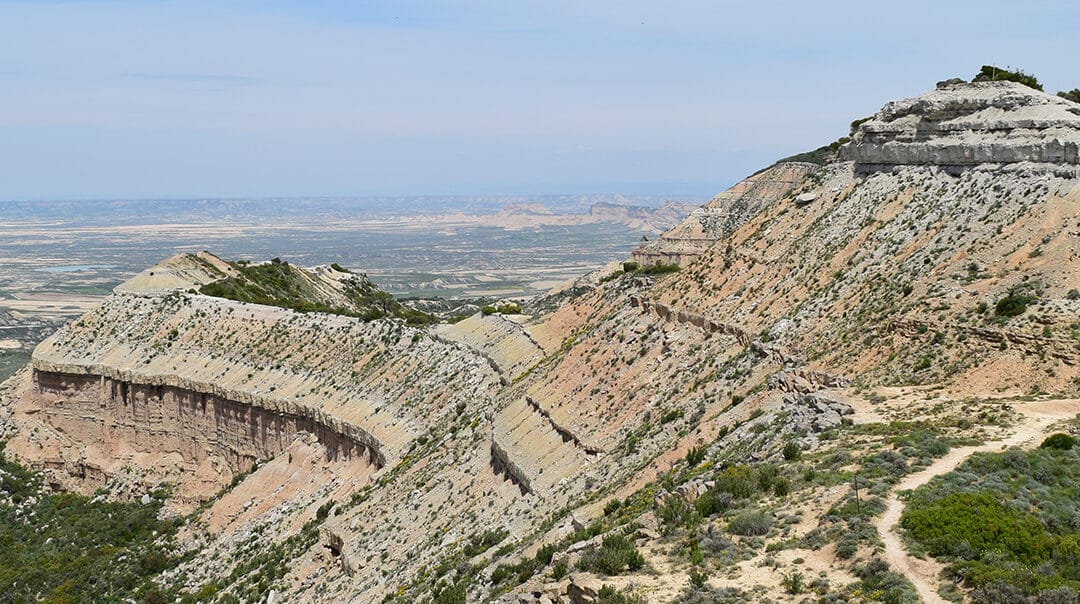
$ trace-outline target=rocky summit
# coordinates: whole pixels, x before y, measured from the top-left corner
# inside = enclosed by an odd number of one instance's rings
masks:
[[[1080,510],[1066,494],[1072,453],[1031,450],[1051,432],[1077,432],[1080,388],[1080,180],[1077,175],[1080,105],[1011,82],[945,83],[925,95],[888,104],[832,147],[768,167],[731,188],[628,258],[523,304],[495,304],[459,322],[440,322],[391,300],[364,277],[334,266],[304,269],[279,262],[230,263],[207,253],[170,258],[117,288],[113,296],[36,347],[30,365],[0,387],[7,455],[44,474],[43,490],[74,490],[109,502],[163,498],[161,513],[178,527],[152,577],[153,594],[184,602],[590,602],[941,601],[941,597],[1068,597],[1079,589],[1068,558]],[[1032,548],[963,535],[966,509],[994,525],[981,534],[1035,534]],[[954,531],[968,549],[945,547],[931,535]],[[899,492],[915,488],[922,516],[905,507]],[[1040,490],[1005,477],[1030,468]],[[899,537],[901,530],[927,554],[916,559]]]
[[[1036,90],[1019,83],[1007,81],[973,82],[947,81],[939,84],[936,90],[920,96],[888,103],[880,112],[859,124],[842,156],[854,162],[856,173],[867,173],[891,170],[900,166],[934,166],[954,173],[975,167],[1038,170],[1074,177],[1080,164],[1080,108],[1074,102]]]

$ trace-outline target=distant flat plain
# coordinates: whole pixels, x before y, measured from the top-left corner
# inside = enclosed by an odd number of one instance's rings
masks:
[[[596,202],[657,208],[665,197],[578,196],[538,197],[435,197],[347,199],[167,200],[78,202],[0,202],[0,308],[26,316],[71,317],[86,311],[126,278],[175,253],[208,250],[226,259],[262,260],[277,257],[304,266],[333,263],[367,274],[382,287],[399,296],[520,296],[540,292],[610,261],[625,258],[644,236],[651,236],[667,225],[588,214]],[[700,204],[705,200],[680,199],[688,204]]]

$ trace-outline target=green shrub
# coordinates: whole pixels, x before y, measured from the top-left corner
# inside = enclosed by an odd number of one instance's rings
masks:
[[[604,507],[603,511],[605,516],[609,516],[614,514],[620,509],[622,505],[622,501],[616,498],[609,501]]]
[[[459,580],[452,585],[447,587],[440,591],[438,595],[433,599],[432,604],[466,604],[467,600],[467,582],[463,580]]]
[[[626,273],[622,269],[614,271],[610,274],[600,278],[599,283],[603,284],[614,280],[620,277]]]
[[[100,501],[76,494],[43,492],[43,478],[6,459],[0,442],[0,519],[0,602],[119,602],[126,598],[156,600],[160,595],[172,602],[172,594],[164,594],[151,578],[181,562],[174,552],[174,537],[180,521],[158,519],[163,497],[156,493],[148,505]]]
[[[688,467],[695,467],[704,461],[706,454],[706,449],[703,447],[698,447],[696,446],[689,449],[685,458]]]
[[[1023,294],[1010,294],[997,302],[995,306],[995,315],[1004,318],[1019,316],[1025,312],[1029,303],[1036,299],[1031,296]]]
[[[684,527],[688,528],[697,524],[700,520],[696,507],[677,495],[667,496],[662,505],[657,509],[656,513],[662,524],[663,533],[669,534],[678,528]]]
[[[343,287],[342,292],[349,301],[350,307],[334,306],[326,302],[324,297],[312,284],[303,271],[278,258],[269,262],[256,265],[241,261],[229,263],[238,274],[200,286],[199,293],[206,295],[250,303],[288,308],[298,312],[317,312],[357,317],[363,320],[374,320],[390,316],[404,319],[411,324],[426,324],[437,320],[432,315],[402,306],[393,296],[377,287],[365,275],[352,275],[342,280]]]
[[[770,464],[765,464],[757,467],[757,481],[759,490],[765,492],[770,491],[774,483],[780,476],[779,468]]]
[[[901,519],[901,525],[933,555],[975,559],[987,552],[996,550],[1008,553],[1018,560],[1030,563],[1037,563],[1048,558],[1053,543],[1036,517],[1003,505],[993,493],[954,493],[939,500],[906,509]]]
[[[316,515],[316,519],[320,521],[325,520],[329,515],[335,504],[335,500],[328,500],[317,509]]]
[[[556,580],[560,580],[568,574],[569,570],[566,560],[558,560],[552,568],[552,577]]]
[[[850,135],[853,136],[862,124],[873,119],[873,116],[863,118],[854,120],[850,124]]]
[[[540,564],[544,566],[550,564],[557,550],[557,544],[546,544],[538,549],[535,555],[535,560]]]
[[[971,594],[974,602],[989,604],[1029,604],[1030,600],[1024,594],[1022,590],[999,579],[993,582],[976,589]]]
[[[1040,445],[1040,449],[1071,450],[1076,445],[1076,439],[1069,434],[1061,433],[1056,433],[1047,437]]]
[[[501,529],[495,530],[488,530],[478,535],[474,535],[470,540],[468,544],[464,547],[463,552],[466,558],[471,558],[485,552],[493,546],[499,543],[508,536],[508,531]]]
[[[768,533],[772,525],[772,519],[770,515],[757,509],[737,514],[730,522],[728,528],[731,533],[742,536],[762,536]]]
[[[876,600],[891,604],[914,604],[920,601],[912,585],[901,575],[891,571],[887,562],[879,558],[875,558],[865,564],[854,568],[854,574],[861,579],[853,587],[864,593],[873,593],[877,596]]]
[[[520,305],[512,302],[496,305],[486,305],[481,308],[481,312],[484,316],[495,314],[519,314],[523,311]]]
[[[835,551],[838,558],[845,560],[851,559],[857,552],[859,544],[857,540],[853,539],[848,539],[846,536],[837,543]]]
[[[601,546],[588,549],[583,553],[578,565],[581,570],[600,573],[606,575],[617,575],[628,571],[634,572],[644,567],[644,558],[633,543],[624,535],[615,534],[606,536],[603,540]]]
[[[1060,97],[1071,101],[1075,103],[1080,103],[1080,89],[1074,89],[1070,91],[1059,91],[1056,95]]]
[[[802,450],[798,443],[794,441],[790,441],[785,444],[782,450],[783,458],[788,461],[795,461],[801,458],[802,454]]]
[[[729,509],[732,499],[732,495],[714,488],[708,490],[697,498],[694,503],[694,506],[701,517],[706,518],[725,512]]]
[[[804,589],[804,577],[802,573],[797,571],[790,574],[782,576],[781,583],[787,593],[794,595],[802,593]]]
[[[885,502],[879,497],[873,497],[856,499],[853,495],[844,499],[830,507],[828,511],[828,515],[851,521],[855,519],[864,519],[879,514],[885,510]]]
[[[716,484],[715,488],[719,491],[728,493],[738,499],[750,497],[754,493],[755,487],[752,470],[747,466],[741,465],[736,465],[724,469],[715,479]]]
[[[618,590],[611,585],[605,584],[598,590],[597,595],[596,604],[646,604],[647,601],[641,596],[637,595],[628,595]]]
[[[681,418],[684,414],[683,410],[677,408],[668,410],[662,413],[659,421],[661,425],[666,424]]]
[[[949,573],[980,593],[991,594],[1019,593],[1034,603],[1068,594],[1060,588],[1080,589],[1080,537],[1080,499],[1076,495],[1080,474],[1080,447],[1067,450],[1049,448],[1026,451],[1014,448],[1001,453],[982,453],[973,455],[955,470],[917,489],[907,504],[908,515],[920,512],[955,532],[941,535],[947,545],[939,548],[953,558]],[[928,523],[927,533],[936,532],[933,523]],[[978,498],[979,506],[963,498]],[[975,534],[969,538],[964,531]]]
[[[679,265],[674,263],[665,263],[658,261],[656,263],[639,268],[637,272],[648,275],[657,275],[670,273],[679,271],[680,269]]]
[[[1031,600],[1031,604],[1077,604],[1077,593],[1072,588],[1066,587],[1061,587],[1040,592]]]
[[[795,154],[778,160],[776,163],[794,162],[807,163],[811,163],[821,165],[828,163],[834,156],[836,149],[831,145],[826,145],[813,150]]]
[[[773,483],[773,494],[778,497],[784,497],[788,495],[790,491],[790,484],[789,480],[783,477],[778,477]]]

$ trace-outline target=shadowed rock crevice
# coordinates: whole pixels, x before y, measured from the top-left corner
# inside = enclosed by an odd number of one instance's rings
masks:
[[[512,462],[504,449],[495,441],[495,440],[491,440],[491,467],[495,474],[503,477],[517,485],[523,495],[528,494],[533,492],[530,480],[525,474],[516,464]]]
[[[586,452],[591,455],[596,455],[602,452],[599,448],[587,444],[582,441],[572,432],[556,423],[547,410],[541,407],[539,403],[530,397],[525,397],[526,403],[537,413],[547,420],[553,430],[557,432],[564,442],[568,443],[572,443]]]

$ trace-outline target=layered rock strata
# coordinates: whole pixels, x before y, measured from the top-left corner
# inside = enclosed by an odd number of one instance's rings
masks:
[[[643,265],[662,263],[672,263],[685,266],[711,246],[716,241],[732,232],[766,207],[787,196],[816,166],[812,164],[796,162],[784,162],[761,171],[745,179],[729,189],[715,196],[710,202],[695,210],[677,226],[666,232],[657,240],[644,244],[632,253],[631,259]]]
[[[415,438],[454,409],[475,400],[486,400],[499,384],[499,375],[482,356],[458,344],[431,337],[395,321],[366,322],[347,316],[297,313],[284,309],[176,292],[168,293],[119,293],[37,346],[32,361],[32,384],[14,406],[14,422],[35,428],[20,431],[8,449],[31,465],[53,469],[58,484],[93,475],[79,490],[91,490],[107,477],[133,467],[148,470],[145,482],[176,482],[189,500],[204,498],[255,463],[280,453],[301,433],[314,434],[330,460],[354,460],[378,469],[402,456]]]
[[[213,393],[190,390],[169,385],[132,382],[101,375],[61,373],[34,369],[33,379],[40,420],[67,436],[73,445],[82,448],[99,444],[122,442],[132,450],[146,454],[161,451],[175,451],[187,467],[194,468],[209,459],[221,460],[232,475],[245,472],[257,461],[272,457],[287,447],[302,432],[313,434],[332,460],[362,460],[379,468],[386,462],[373,437],[347,425],[331,426],[310,415],[281,412],[232,400]],[[46,458],[43,465],[51,468],[63,464],[62,460]]]
[[[898,166],[935,166],[953,173],[978,166],[1001,167],[1025,164],[1033,168],[1067,176],[1076,174],[1080,158],[1080,105],[1014,82],[999,81],[970,83],[944,82],[935,90],[924,95],[888,103],[870,119],[858,125],[851,142],[842,152],[842,157],[853,160],[856,173],[865,174],[890,170]]]

